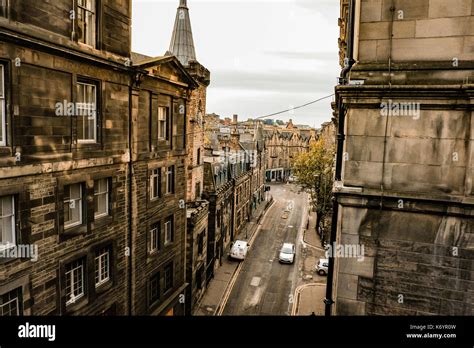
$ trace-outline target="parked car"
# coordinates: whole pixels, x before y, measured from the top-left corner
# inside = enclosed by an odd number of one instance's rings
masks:
[[[291,243],[284,243],[280,251],[279,256],[279,262],[282,263],[287,263],[292,264],[294,263],[296,250],[295,245]]]
[[[328,271],[329,261],[329,259],[320,259],[317,265],[316,266],[316,272],[320,275],[322,276],[327,275]]]
[[[231,245],[229,254],[229,258],[231,259],[244,260],[248,252],[250,245],[247,241],[235,240]]]

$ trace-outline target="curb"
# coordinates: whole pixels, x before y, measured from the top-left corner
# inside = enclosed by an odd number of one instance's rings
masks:
[[[295,289],[294,300],[295,300],[292,307],[291,316],[295,316],[298,314],[296,314],[298,309],[300,298],[301,293],[305,288],[313,286],[322,286],[326,284],[316,283],[308,283],[310,284],[305,284],[300,286]]]

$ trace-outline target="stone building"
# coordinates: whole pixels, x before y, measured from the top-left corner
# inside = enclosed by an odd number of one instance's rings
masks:
[[[254,133],[246,135],[245,133],[241,136],[240,143],[245,150],[250,156],[251,165],[250,166],[250,170],[252,171],[250,189],[251,193],[250,204],[250,214],[251,216],[259,204],[264,200],[265,196],[266,157],[265,144],[262,125],[258,124]]]
[[[325,145],[327,147],[331,148],[335,148],[336,142],[336,126],[334,122],[326,122],[322,124],[321,123],[321,128],[317,130],[316,137],[317,139],[321,139]]]
[[[186,246],[186,279],[189,284],[186,299],[186,304],[187,314],[191,314],[192,310],[196,305],[204,294],[207,284],[206,279],[206,275],[208,255],[207,249],[208,245],[208,224],[209,202],[204,200],[190,203],[187,204],[187,232],[186,237],[187,241]]]
[[[206,98],[207,88],[210,83],[210,71],[197,61],[192,32],[189,11],[186,0],[180,0],[177,12],[169,50],[166,54],[177,58],[197,83],[197,87],[191,92],[187,105],[187,123],[183,134],[186,133],[187,140],[186,145],[187,153],[185,167],[186,184],[187,222],[187,266],[186,279],[189,284],[187,291],[187,300],[189,313],[205,291],[205,279],[203,275],[205,270],[207,248],[202,248],[202,240],[207,241],[208,209],[208,202],[201,200],[204,178],[203,158],[204,154],[204,120],[206,113]]]
[[[291,119],[284,128],[276,126],[264,126],[265,149],[267,149],[266,164],[266,181],[286,181],[290,177],[293,158],[299,153],[308,151],[310,142],[315,139],[315,133],[311,130],[301,130],[294,126]]]
[[[129,315],[178,315],[186,313],[186,195],[187,121],[193,92],[200,85],[175,56],[148,57],[130,52],[131,1],[104,0],[77,6],[70,17],[70,1],[50,3],[19,0],[0,7],[0,215],[2,230],[0,242],[0,315],[95,315],[106,314]],[[47,18],[37,16],[47,13]]]
[[[231,140],[229,141],[225,140],[220,143],[221,148],[228,152],[229,168],[230,175],[233,180],[233,223],[232,221],[233,228],[231,231],[231,238],[232,242],[243,230],[244,232],[251,213],[250,209],[251,199],[251,182],[252,172],[248,154],[243,146],[240,142],[240,134],[237,129],[235,122],[231,132]]]
[[[207,280],[211,278],[215,269],[219,267],[226,250],[231,242],[238,238],[246,238],[246,232],[247,224],[256,209],[264,200],[265,147],[262,129],[258,127],[250,132],[238,128],[238,120],[236,114],[233,119],[233,123],[230,127],[216,120],[215,115],[210,115],[214,121],[207,132],[206,137],[205,175],[204,196],[209,202],[209,228],[208,245]]]
[[[336,168],[336,197],[332,241],[348,245],[365,245],[365,257],[359,261],[349,258],[331,259],[329,268],[327,310],[338,315],[473,315],[474,263],[474,237],[472,168],[473,151],[471,129],[474,99],[474,48],[474,3],[470,0],[437,1],[433,0],[342,0],[341,5],[341,61],[343,65],[335,106],[338,125],[338,150]]]
[[[185,302],[183,298],[187,284],[185,280],[186,240],[186,211],[185,207],[186,185],[186,170],[185,163],[187,155],[185,130],[186,126],[186,105],[190,98],[192,89],[197,88],[197,84],[175,56],[140,59],[139,55],[133,54],[133,66],[138,70],[132,92],[131,107],[132,132],[131,137],[132,150],[131,201],[131,249],[132,259],[131,282],[132,314],[169,315],[181,315],[185,313]]]
[[[210,280],[213,275],[215,270],[221,265],[224,252],[231,242],[233,233],[234,199],[234,191],[233,180],[229,171],[228,158],[219,154],[220,153],[217,149],[214,155],[206,153],[205,161],[204,191],[203,196],[209,201],[208,238],[207,256],[206,279]]]
[[[74,20],[70,16],[71,1],[36,2],[17,0],[0,3],[0,227],[0,315],[76,315],[129,314],[129,273],[130,259],[124,254],[128,244],[129,218],[128,182],[129,166],[129,95],[131,83],[129,66],[131,1],[105,0],[74,7]]]

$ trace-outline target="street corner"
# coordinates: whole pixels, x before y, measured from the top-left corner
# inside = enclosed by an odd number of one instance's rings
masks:
[[[306,284],[299,287],[295,290],[295,296],[294,294],[295,301],[293,305],[292,312],[292,316],[308,316],[313,315],[320,316],[324,316],[325,314],[324,300],[326,295],[326,288],[325,284],[313,283],[309,283],[311,284]]]

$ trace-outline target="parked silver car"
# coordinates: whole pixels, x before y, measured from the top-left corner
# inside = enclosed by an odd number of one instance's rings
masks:
[[[282,263],[286,263],[290,264],[294,263],[296,250],[295,245],[291,243],[284,243],[280,251],[279,256],[279,262]]]
[[[323,276],[327,275],[328,271],[329,261],[329,259],[320,259],[318,263],[315,268],[316,268],[316,272],[320,275]]]

